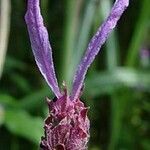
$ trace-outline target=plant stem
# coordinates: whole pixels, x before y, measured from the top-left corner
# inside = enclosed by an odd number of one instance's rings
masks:
[[[90,0],[87,4],[87,5],[83,18],[82,24],[80,28],[81,28],[79,36],[76,47],[75,48],[76,52],[75,54],[75,58],[76,58],[74,63],[76,64],[72,67],[75,68],[80,61],[86,48],[88,43],[88,39],[90,34],[90,31],[92,26],[95,12],[97,4],[96,6],[96,0]]]
[[[116,92],[112,92],[110,96],[111,96],[111,113],[110,120],[111,124],[110,129],[110,139],[108,147],[108,150],[115,150],[117,143],[118,145],[118,140],[120,133],[121,125],[122,127],[121,122],[122,114],[120,112],[122,108],[122,101]],[[116,34],[114,31],[109,38],[106,43],[106,62],[108,71],[112,71],[115,70],[118,64],[118,52],[119,52],[118,48],[118,44],[116,38]],[[112,5],[110,0],[102,0],[102,4],[100,5],[104,6],[101,8],[102,15],[104,19],[105,18],[107,17]]]
[[[9,36],[10,20],[10,9],[11,11],[10,4],[10,0],[1,0],[0,3],[1,4],[0,7],[0,79],[2,74],[3,68],[3,67],[5,59],[6,52],[8,43]]]
[[[70,87],[70,76],[69,71],[70,73],[70,67],[72,63],[73,50],[74,50],[76,34],[77,32],[79,21],[79,14],[80,8],[82,4],[82,0],[77,1],[75,0],[67,0],[67,2],[66,7],[67,5],[66,12],[66,19],[65,29],[64,33],[65,31],[63,50],[63,58],[62,63],[63,61],[62,70],[62,78],[65,81],[66,85]]]
[[[116,150],[118,145],[120,136],[120,132],[122,128],[122,118],[123,118],[126,106],[130,105],[129,104],[128,102],[129,98],[129,93],[131,92],[127,89],[125,88],[121,88],[123,89],[118,90],[114,93],[113,93],[112,97],[111,106],[111,135],[110,142],[108,148],[108,150]],[[131,99],[131,94],[130,97]]]
[[[149,1],[150,0],[143,0],[142,2],[142,6],[140,16],[136,25],[135,30],[134,32],[130,43],[131,43],[129,47],[127,56],[126,65],[132,67],[135,65],[138,55],[139,51],[142,47],[143,42],[144,38],[143,38],[145,35],[148,29],[147,25],[148,27],[147,20],[148,20],[150,16]]]

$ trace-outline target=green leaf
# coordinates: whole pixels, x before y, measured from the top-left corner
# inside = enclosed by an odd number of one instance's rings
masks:
[[[20,104],[19,106],[24,109],[29,110],[33,109],[38,106],[41,106],[44,100],[46,103],[46,96],[52,95],[51,91],[50,91],[49,87],[44,87],[46,88],[43,88],[35,92],[30,93],[32,94],[27,95],[23,98],[20,100]]]
[[[142,141],[142,145],[144,149],[145,150],[149,150],[150,148],[150,140],[149,139],[145,139]]]
[[[21,70],[25,70],[27,67],[27,65],[22,61],[18,59],[14,58],[10,56],[7,56],[6,59],[7,60],[5,64],[5,68],[3,69],[6,69],[8,73],[15,69]]]
[[[15,86],[19,88],[17,89],[19,89],[24,92],[27,93],[31,91],[31,87],[28,81],[27,79],[26,81],[26,78],[22,76],[21,75],[16,73],[12,73],[11,77],[10,77],[12,81],[13,81]]]
[[[37,144],[39,143],[40,139],[40,138],[43,134],[43,121],[42,119],[38,117],[34,117],[30,116],[27,112],[19,110],[15,110],[9,109],[5,111],[5,117],[4,124],[7,128],[8,130],[14,134],[25,138]]]
[[[100,73],[94,74],[93,76],[89,77],[87,81],[86,82],[86,89],[85,93],[93,96],[97,96],[101,94],[107,93],[111,93],[118,89],[118,88],[125,87],[133,88],[146,91],[150,91],[150,72],[143,72],[135,70],[123,68],[119,68],[112,71],[108,71]]]
[[[0,104],[4,106],[5,107],[18,107],[18,103],[16,99],[9,95],[4,94],[0,94]]]

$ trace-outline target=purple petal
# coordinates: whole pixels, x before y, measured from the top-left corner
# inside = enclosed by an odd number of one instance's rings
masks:
[[[48,33],[46,28],[43,23],[43,19],[41,15],[39,4],[39,0],[28,0],[28,6],[27,11],[25,16],[25,20],[27,25],[31,43],[33,53],[37,64],[40,70],[46,81],[53,91],[57,97],[60,97],[61,95],[58,85],[54,69],[54,66],[52,56],[52,50],[49,42]]]
[[[117,23],[117,22],[120,18],[124,11],[127,7],[129,4],[129,0],[116,0],[116,1],[112,9],[110,14],[106,20],[101,26],[98,30],[96,34],[94,35],[89,44],[87,50],[78,67],[75,75],[73,83],[73,87],[71,95],[71,100],[74,100],[78,98],[80,94],[80,91],[82,87],[84,80],[86,74],[89,67],[94,60],[96,55],[97,55],[101,47],[105,42],[111,32],[115,27]]]

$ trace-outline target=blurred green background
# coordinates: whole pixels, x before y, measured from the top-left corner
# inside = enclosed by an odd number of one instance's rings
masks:
[[[150,9],[149,0],[130,0],[130,6],[121,18],[116,28],[109,38],[89,70],[86,79],[84,92],[82,98],[86,105],[90,106],[89,115],[91,123],[91,136],[89,144],[89,150],[150,150]],[[0,74],[2,73],[0,80],[0,150],[34,150],[38,149],[40,138],[44,133],[43,128],[43,121],[46,117],[48,113],[48,108],[45,99],[47,95],[50,99],[54,96],[38,70],[33,57],[24,18],[27,3],[23,0],[1,0],[0,11]],[[81,58],[89,40],[96,31],[99,26],[108,14],[113,2],[112,0],[41,0],[42,13],[47,27],[50,34],[50,39],[53,50],[53,54],[56,71],[60,87],[63,80],[70,86],[75,69]]]

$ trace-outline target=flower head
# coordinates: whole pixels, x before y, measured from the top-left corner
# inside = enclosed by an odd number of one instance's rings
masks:
[[[41,140],[41,148],[44,150],[87,150],[87,145],[89,138],[89,120],[87,116],[87,112],[88,110],[80,100],[80,95],[86,73],[89,67],[94,60],[99,51],[101,47],[105,42],[112,30],[116,26],[117,22],[128,5],[130,0],[116,0],[116,1],[108,17],[101,26],[91,40],[86,51],[84,56],[81,61],[77,69],[76,73],[74,77],[72,90],[70,94],[68,94],[66,88],[65,88],[64,92],[59,89],[54,69],[54,66],[52,58],[52,49],[49,42],[48,33],[43,23],[43,20],[40,11],[39,0],[28,0],[28,5],[27,12],[25,18],[27,25],[33,52],[37,65],[39,68],[46,81],[56,96],[51,102],[48,98],[49,115],[45,121],[45,127],[44,125],[45,132],[45,136]]]
[[[68,95],[66,89],[63,95],[63,96],[59,98],[60,99],[55,98],[52,100],[46,100],[48,101],[49,111],[50,113],[48,117],[45,121],[45,137],[43,137],[41,143],[41,147],[45,150],[51,150],[56,149],[56,150],[60,148],[60,150],[85,150],[87,149],[87,145],[89,138],[89,120],[87,116],[88,107],[87,109],[82,102],[78,99],[74,100],[76,101],[71,101]]]

